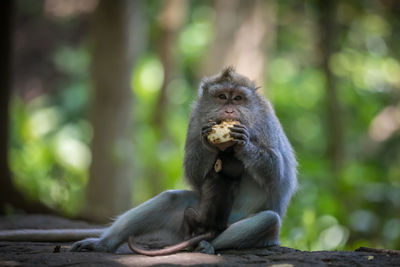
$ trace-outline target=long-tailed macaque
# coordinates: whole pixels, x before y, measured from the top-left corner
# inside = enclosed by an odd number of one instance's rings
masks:
[[[220,152],[212,169],[208,172],[204,178],[199,197],[199,203],[198,208],[189,207],[184,211],[183,229],[185,236],[185,241],[170,247],[157,250],[149,250],[139,249],[134,243],[134,237],[129,237],[129,247],[134,251],[138,253],[150,256],[155,256],[171,254],[184,249],[194,249],[201,241],[201,252],[214,253],[213,247],[207,242],[213,239],[220,233],[227,228],[229,218],[237,190],[239,189],[240,181],[243,175],[244,167],[242,162],[236,158],[232,148],[225,147],[224,151]],[[211,131],[211,127],[215,122],[206,126],[203,131],[204,137]]]
[[[117,220],[98,237],[84,239],[73,244],[71,251],[89,250],[113,252],[132,235],[136,241],[151,235],[161,240],[167,245],[175,244],[184,240],[185,236],[183,227],[184,211],[189,207],[197,207],[205,175],[213,166],[219,150],[205,139],[202,133],[203,128],[211,121],[226,119],[238,120],[241,124],[231,128],[231,135],[236,140],[232,148],[236,158],[243,162],[244,170],[228,221],[228,227],[209,243],[215,250],[263,247],[279,244],[279,232],[282,218],[297,184],[297,163],[291,146],[279,122],[269,101],[261,95],[254,84],[247,78],[237,73],[231,68],[226,68],[219,74],[202,80],[196,101],[193,107],[188,128],[185,147],[184,166],[185,177],[193,190],[174,190],[166,191],[121,215]]]
[[[187,207],[195,206],[198,200],[198,193],[201,189],[206,172],[213,166],[218,150],[215,146],[210,145],[202,134],[202,130],[209,122],[224,119],[233,119],[241,122],[240,126],[231,129],[231,134],[235,139],[236,143],[233,148],[236,157],[242,162],[245,168],[238,193],[235,199],[228,223],[229,227],[210,242],[215,250],[241,248],[264,247],[279,244],[279,232],[281,224],[281,219],[285,212],[290,199],[296,187],[296,169],[297,165],[293,150],[278,120],[270,103],[257,90],[256,86],[247,78],[237,73],[231,68],[227,68],[215,76],[203,79],[199,90],[198,97],[193,107],[189,123],[185,147],[184,168],[185,177],[194,191],[166,191],[120,216],[99,238],[90,238],[74,243],[72,251],[90,250],[99,251],[114,251],[132,235],[137,238],[145,234],[154,232],[161,238],[165,235],[169,240],[165,243],[174,244],[184,238],[182,226],[184,212]]]

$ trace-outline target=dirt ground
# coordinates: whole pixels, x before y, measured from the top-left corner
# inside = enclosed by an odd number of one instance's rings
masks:
[[[310,252],[281,247],[273,247],[269,249],[238,250],[222,251],[217,255],[208,255],[197,253],[180,253],[168,256],[150,257],[132,254],[125,243],[116,253],[74,252],[68,252],[72,242],[18,242],[0,241],[0,266],[277,266],[281,267],[302,266],[400,266],[400,254],[395,252],[362,252],[340,251],[320,251]],[[32,229],[45,228],[49,229],[56,228],[85,228],[100,227],[96,225],[91,225],[84,222],[72,221],[57,217],[33,215],[0,217],[0,230],[28,228]]]

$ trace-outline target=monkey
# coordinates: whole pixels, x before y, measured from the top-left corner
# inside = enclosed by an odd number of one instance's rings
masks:
[[[235,142],[233,149],[236,157],[243,162],[245,170],[228,221],[228,227],[214,239],[210,243],[215,250],[266,247],[279,244],[279,232],[282,218],[297,185],[297,162],[291,145],[287,138],[270,102],[263,96],[254,83],[246,77],[235,72],[234,68],[228,67],[215,76],[204,78],[200,84],[197,98],[193,106],[186,136],[184,160],[184,175],[192,190],[172,190],[166,191],[120,216],[99,238],[86,239],[75,243],[72,247],[72,251],[90,250],[101,251],[114,251],[132,235],[137,239],[144,234],[160,229],[167,233],[168,241],[172,244],[184,238],[182,224],[185,209],[198,203],[198,193],[201,189],[202,183],[206,173],[214,163],[215,156],[219,150],[207,141],[201,131],[211,120],[226,119],[235,119],[241,124],[231,128],[231,135]]]
[[[168,245],[184,240],[183,222],[185,208],[198,205],[199,195],[205,175],[215,162],[219,149],[207,141],[202,132],[209,120],[216,121],[220,119],[235,119],[241,123],[231,128],[231,135],[234,139],[233,151],[235,155],[243,164],[244,170],[228,221],[228,227],[209,242],[215,251],[226,249],[246,249],[280,245],[279,236],[282,219],[286,212],[287,207],[297,187],[297,163],[293,149],[280,123],[270,102],[249,78],[238,73],[230,66],[213,76],[206,77],[201,80],[197,96],[190,115],[185,144],[183,164],[184,176],[191,188],[190,190],[167,190],[122,214],[98,237],[87,238],[76,242],[71,246],[71,251],[84,251],[113,252],[132,235],[137,242],[151,233]]]
[[[236,195],[244,169],[243,162],[234,157],[232,148],[220,152],[215,163],[213,168],[207,173],[203,181],[199,197],[199,206],[198,211],[192,207],[186,208],[183,220],[185,236],[185,241],[170,247],[158,250],[147,250],[139,249],[134,243],[134,237],[130,237],[128,243],[130,248],[137,253],[150,256],[157,256],[171,254],[184,249],[189,249],[193,248],[201,242],[203,252],[214,254],[213,248],[206,242],[213,239],[221,232],[227,228],[228,219],[233,205],[235,195]],[[207,125],[203,130],[203,134],[207,136],[215,122]]]

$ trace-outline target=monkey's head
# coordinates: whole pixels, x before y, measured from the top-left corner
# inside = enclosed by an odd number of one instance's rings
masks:
[[[246,77],[235,72],[235,70],[231,67],[227,67],[218,74],[214,76],[204,78],[200,85],[197,106],[202,123],[212,120],[213,121],[219,122],[223,120],[236,120],[249,127],[254,120],[254,118],[261,111],[266,109],[261,108],[261,106],[265,107],[265,100],[257,92],[257,88],[253,82]]]

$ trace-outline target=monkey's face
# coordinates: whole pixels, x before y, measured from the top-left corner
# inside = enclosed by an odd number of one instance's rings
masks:
[[[203,78],[200,86],[198,100],[194,108],[194,118],[199,119],[199,125],[204,125],[212,121],[218,123],[223,120],[236,120],[251,130],[254,125],[258,123],[262,123],[268,109],[268,101],[261,95],[257,91],[255,84],[246,77],[235,72],[232,66],[224,69],[217,75],[210,77]]]
[[[203,108],[204,119],[215,121],[219,123],[224,120],[236,120],[248,126],[252,115],[251,109],[253,96],[251,95],[255,93],[252,89],[227,83],[214,85],[209,87],[207,91],[203,92],[200,107]]]

